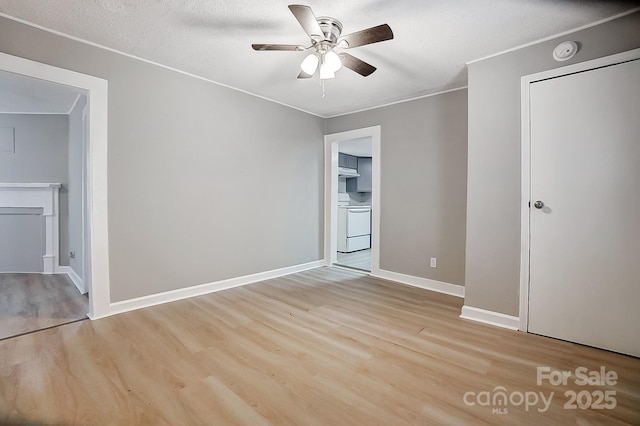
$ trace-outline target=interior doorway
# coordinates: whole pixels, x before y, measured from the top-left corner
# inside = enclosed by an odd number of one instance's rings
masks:
[[[83,238],[86,212],[86,183],[83,179],[86,163],[83,153],[88,140],[83,119],[88,111],[86,91],[0,70],[0,128],[2,132],[0,155],[0,288],[0,339],[16,336],[85,319],[89,311],[88,288],[83,268],[88,249]]]
[[[85,212],[82,216],[86,254],[85,265],[91,266],[83,272],[89,297],[88,316],[93,319],[110,315],[109,276],[107,186],[107,134],[108,88],[107,81],[99,78],[9,55],[0,52],[0,71],[11,73],[77,89],[86,92],[88,108],[85,114],[87,118],[86,130],[88,134],[83,155],[85,163],[83,174],[85,178]]]
[[[325,257],[327,264],[351,268],[375,274],[379,271],[380,187],[380,125],[366,128],[326,135],[325,141]]]
[[[362,138],[338,141],[338,213],[336,265],[367,272],[371,272],[371,236],[372,162],[372,141],[370,136]]]

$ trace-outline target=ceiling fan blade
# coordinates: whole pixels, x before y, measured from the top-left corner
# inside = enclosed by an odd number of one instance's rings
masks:
[[[305,50],[304,46],[296,45],[269,44],[252,44],[252,48],[257,51],[300,51]]]
[[[313,12],[309,6],[301,5],[288,5],[289,8],[300,24],[306,33],[315,41],[319,41],[324,39],[324,35]]]
[[[388,24],[383,24],[378,26],[369,28],[358,32],[352,33],[340,38],[338,41],[338,46],[345,48],[351,48],[393,39],[393,33]]]
[[[338,54],[342,61],[343,66],[350,69],[363,76],[368,76],[376,71],[376,67],[373,66],[347,53],[341,52],[343,53]]]
[[[299,75],[296,77],[299,79],[308,79],[313,77],[313,75],[312,74],[308,74],[303,71],[300,71]]]

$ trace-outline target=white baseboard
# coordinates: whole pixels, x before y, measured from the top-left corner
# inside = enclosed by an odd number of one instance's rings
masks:
[[[507,315],[505,314],[464,305],[460,316],[461,318],[475,321],[513,330],[518,330],[520,323],[519,317]]]
[[[80,292],[82,294],[86,293],[85,287],[83,281],[77,274],[70,266],[58,266],[58,272],[67,274],[71,280]]]
[[[464,296],[464,286],[442,282],[434,280],[418,277],[408,275],[390,271],[379,269],[374,274],[372,270],[372,276],[389,280],[437,292],[451,295],[463,298]]]
[[[321,260],[312,262],[244,276],[198,285],[169,291],[136,298],[117,302],[110,303],[110,315],[121,313],[143,308],[179,300],[223,290],[254,283],[316,268],[326,265],[324,260]]]

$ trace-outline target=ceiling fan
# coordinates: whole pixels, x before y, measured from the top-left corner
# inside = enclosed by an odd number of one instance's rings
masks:
[[[259,51],[313,51],[301,62],[301,70],[298,76],[299,79],[307,79],[313,77],[319,69],[319,78],[323,81],[335,77],[335,72],[339,70],[342,65],[365,77],[373,73],[377,68],[345,52],[336,53],[335,48],[347,49],[393,39],[393,33],[389,25],[384,24],[346,35],[341,37],[342,25],[337,19],[329,17],[316,17],[309,6],[301,5],[288,5],[289,8],[311,40],[311,46],[274,44],[252,44],[253,49]]]

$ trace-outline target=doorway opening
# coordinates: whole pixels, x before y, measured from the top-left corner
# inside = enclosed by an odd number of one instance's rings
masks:
[[[4,236],[0,241],[0,286],[3,296],[0,302],[0,340],[85,319],[89,310],[87,281],[84,264],[88,248],[85,244],[86,184],[85,175],[86,163],[84,155],[88,133],[87,98],[85,91],[0,70],[0,128],[2,132],[0,155],[0,232]]]
[[[76,273],[80,272],[84,287],[89,296],[88,316],[92,319],[108,316],[110,311],[108,238],[107,201],[107,111],[108,89],[106,80],[6,54],[0,52],[0,72],[10,73],[16,76],[32,78],[39,81],[67,87],[86,96],[86,109],[81,110],[81,119],[80,134],[85,136],[79,154],[85,167],[79,167],[81,179],[84,179],[80,199],[84,206],[84,212],[78,219],[82,224],[81,239],[83,258],[79,267],[73,268]],[[61,273],[60,263],[54,263],[54,269]]]
[[[325,257],[327,265],[345,267],[375,274],[379,271],[380,187],[380,125],[366,128],[326,135],[325,140]]]
[[[371,137],[338,141],[338,216],[336,265],[371,272],[371,210],[372,188],[372,144]]]

